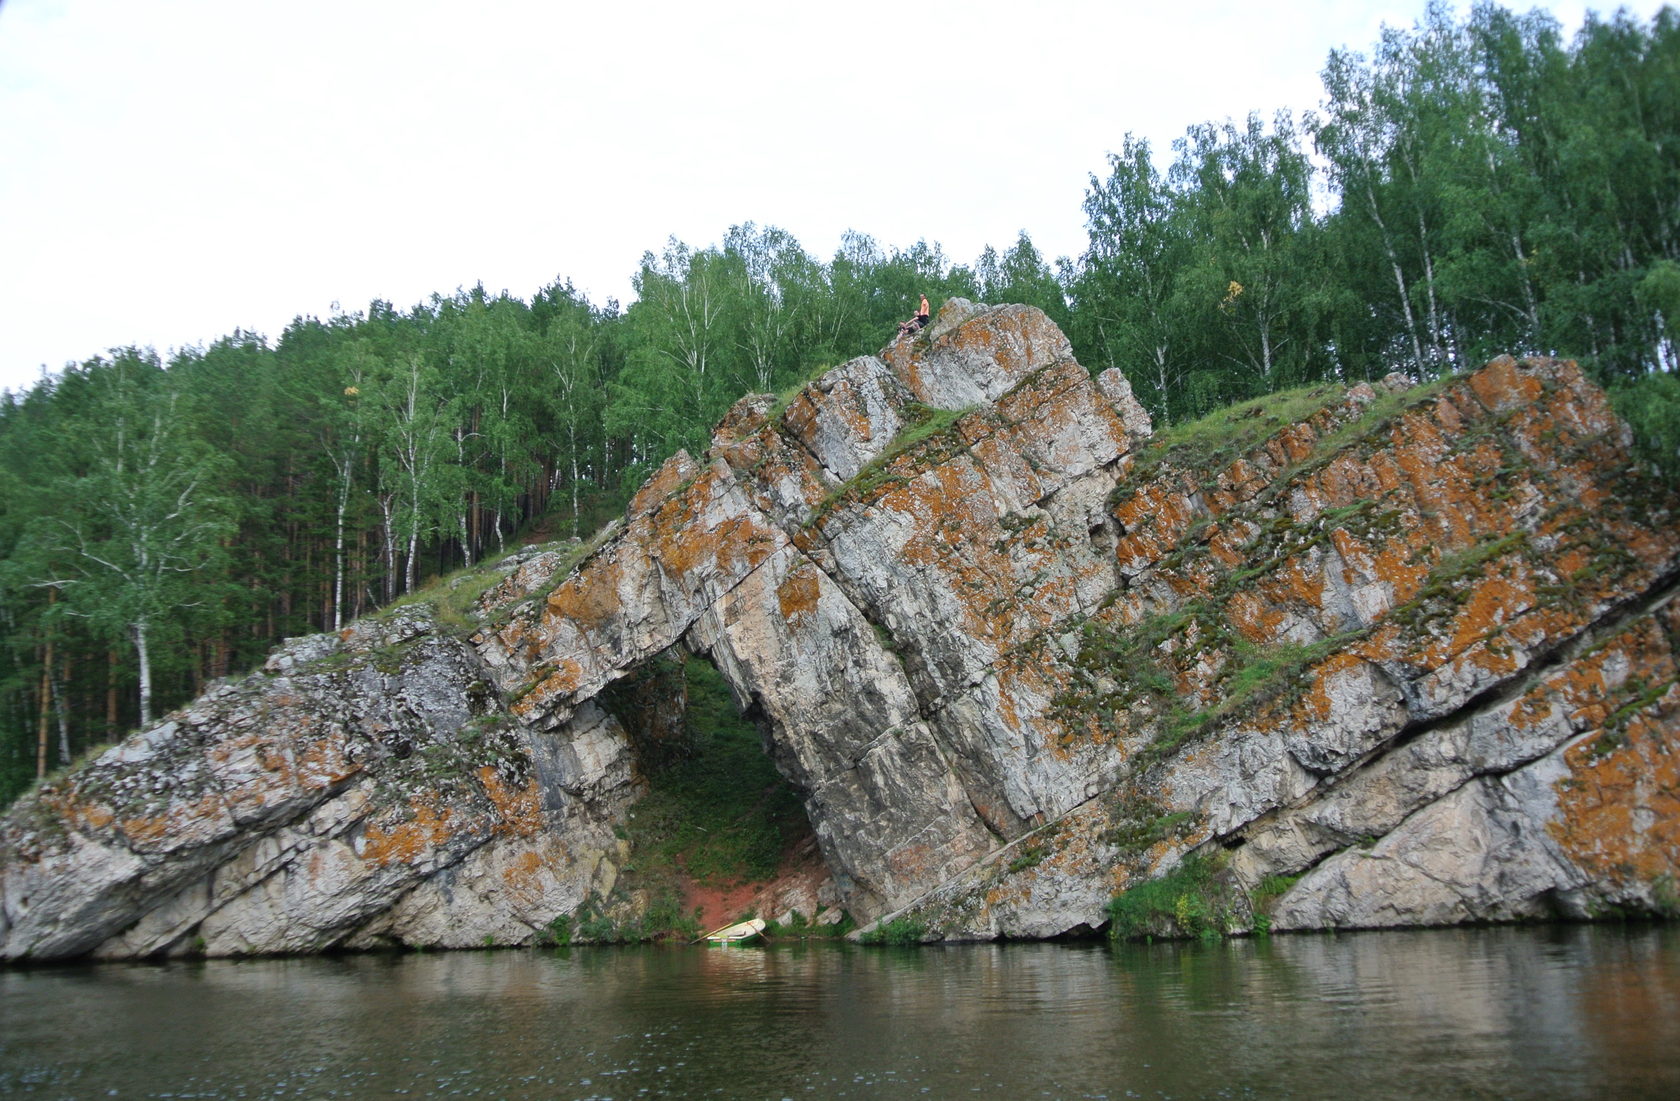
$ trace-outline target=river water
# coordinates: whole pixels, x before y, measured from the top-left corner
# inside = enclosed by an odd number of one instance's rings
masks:
[[[0,971],[0,1094],[72,1098],[309,1098],[428,1097],[539,1098],[1274,1098],[1680,1098],[1680,927],[1554,927],[1270,937],[1209,944],[1019,944],[892,949],[820,944],[738,949],[596,948],[131,965],[88,965]]]

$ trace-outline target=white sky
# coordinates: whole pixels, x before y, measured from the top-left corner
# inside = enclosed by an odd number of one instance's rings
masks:
[[[750,220],[783,228],[824,261],[851,227],[891,248],[938,241],[951,261],[971,263],[987,243],[1005,249],[1024,228],[1045,256],[1077,255],[1085,245],[1081,200],[1128,130],[1165,152],[1189,124],[1316,104],[1321,66],[1334,46],[1369,50],[1384,23],[1410,27],[1425,0],[1148,1],[986,0],[812,4],[758,0],[453,0],[3,0],[0,4],[0,388],[23,389],[49,369],[131,343],[167,351],[247,328],[275,338],[295,315],[362,309],[376,296],[403,308],[476,282],[526,298],[556,277],[569,277],[595,301],[626,299],[641,255],[674,235],[696,247],[718,242],[730,225]],[[1590,3],[1542,4],[1573,34]],[[1647,19],[1661,4],[1634,1],[1629,10]]]

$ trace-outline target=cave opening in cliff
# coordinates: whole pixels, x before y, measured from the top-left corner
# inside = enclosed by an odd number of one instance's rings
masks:
[[[604,699],[628,732],[647,791],[631,810],[625,826],[636,887],[680,904],[683,913],[714,910],[727,920],[729,906],[744,906],[764,888],[795,875],[808,875],[816,849],[800,793],[774,767],[757,717],[743,712],[718,669],[705,655],[674,650],[658,657],[609,691]],[[713,920],[714,913],[706,911],[699,920]]]

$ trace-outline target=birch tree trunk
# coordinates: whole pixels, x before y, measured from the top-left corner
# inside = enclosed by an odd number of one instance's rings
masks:
[[[152,687],[148,632],[148,623],[142,617],[132,625],[132,640],[136,650],[139,682],[139,723],[142,728],[151,725]]]

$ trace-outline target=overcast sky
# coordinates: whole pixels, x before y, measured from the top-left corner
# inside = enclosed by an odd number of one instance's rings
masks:
[[[1006,248],[1024,228],[1047,257],[1078,254],[1085,244],[1081,198],[1128,130],[1166,151],[1189,124],[1316,104],[1321,66],[1332,47],[1370,48],[1383,24],[1412,26],[1425,0],[1274,0],[1268,3],[978,0],[812,4],[750,0],[599,0],[588,5],[530,0],[2,0],[0,33],[0,388],[16,388],[117,345],[189,346],[244,328],[276,337],[295,315],[361,310],[376,296],[403,308],[477,282],[524,297],[557,278],[570,278],[594,300],[627,299],[640,256],[674,235],[697,247],[717,242],[730,225],[750,220],[787,229],[823,260],[851,227],[892,248],[937,241],[954,262],[972,262],[987,243]],[[1572,34],[1589,3],[1544,4]],[[1629,10],[1647,19],[1661,4],[1635,1]]]

